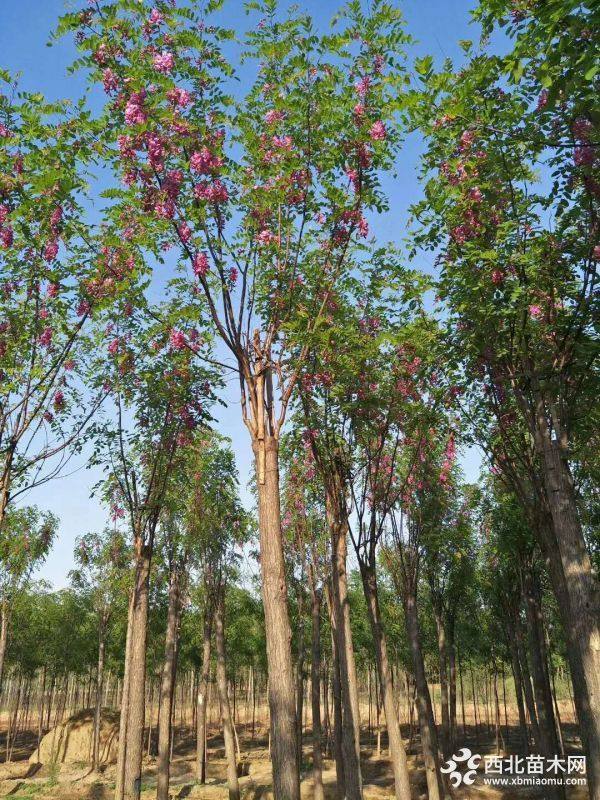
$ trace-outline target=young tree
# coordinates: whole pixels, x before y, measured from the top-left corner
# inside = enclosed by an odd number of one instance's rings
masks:
[[[100,486],[114,520],[127,520],[133,548],[134,573],[130,599],[121,712],[116,800],[139,797],[141,787],[142,743],[144,724],[146,650],[150,570],[157,527],[174,482],[186,458],[186,452],[193,441],[193,430],[209,419],[207,406],[212,402],[212,374],[199,357],[207,348],[197,329],[164,331],[162,317],[169,312],[165,307],[153,311],[162,319],[160,323],[148,323],[141,312],[133,312],[129,305],[117,323],[110,323],[101,333],[103,346],[95,372],[111,394],[113,417],[92,427],[97,445],[91,463],[102,464],[107,475]]]
[[[48,512],[40,512],[37,507],[10,508],[5,514],[0,529],[0,691],[1,693],[5,656],[9,634],[10,616],[11,608],[18,593],[28,585],[32,572],[41,565],[47,556],[57,532],[58,522],[55,516]]]
[[[78,568],[70,573],[71,581],[76,590],[83,593],[90,599],[93,611],[96,617],[98,637],[98,652],[96,672],[96,689],[92,751],[92,769],[98,769],[100,762],[100,736],[105,670],[107,639],[111,617],[120,598],[127,590],[126,579],[128,564],[128,554],[122,533],[115,529],[107,529],[101,534],[86,534],[77,540],[75,550],[75,560]]]
[[[349,255],[368,232],[365,212],[384,207],[378,176],[390,167],[398,139],[396,129],[399,89],[404,81],[403,46],[406,41],[399,12],[382,0],[375,0],[367,15],[352,1],[337,20],[337,33],[319,36],[307,15],[295,14],[280,20],[274,0],[251,4],[259,23],[245,38],[244,59],[259,63],[258,77],[240,102],[228,95],[235,73],[221,51],[221,43],[233,36],[201,12],[167,3],[97,2],[63,18],[59,31],[75,30],[84,65],[94,82],[102,82],[109,96],[104,126],[111,148],[106,152],[128,188],[112,192],[125,216],[134,219],[145,245],[156,252],[175,244],[180,258],[196,276],[197,292],[206,298],[215,327],[239,376],[243,419],[248,429],[256,462],[263,595],[270,673],[278,679],[269,683],[275,799],[298,800],[299,790],[291,639],[281,535],[278,465],[279,437],[311,336],[322,325],[333,287],[349,269]]]

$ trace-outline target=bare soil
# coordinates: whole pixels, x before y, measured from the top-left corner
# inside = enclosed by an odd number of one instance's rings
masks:
[[[36,735],[24,735],[14,754],[15,761],[0,764],[0,797],[8,797],[12,800],[112,800],[114,789],[114,765],[104,766],[100,772],[91,773],[86,762],[37,765],[28,762],[37,744]],[[190,730],[176,730],[176,740],[171,768],[171,797],[195,800],[227,800],[226,769],[222,736],[215,731],[208,740],[207,784],[199,786],[194,777],[195,744]],[[268,756],[268,739],[264,731],[253,738],[241,725],[238,731],[241,752],[240,787],[244,800],[272,800],[271,765]],[[382,738],[382,752],[378,756],[373,738],[365,735],[363,739],[362,762],[366,800],[393,799],[393,778],[386,755],[386,740]],[[453,791],[454,800],[545,800],[546,790],[523,787],[503,789],[476,784]],[[423,766],[419,751],[418,736],[408,743],[408,729],[403,731],[407,748],[414,800],[426,800],[427,796]],[[465,736],[459,736],[460,746],[469,746],[475,753],[495,753],[495,739],[480,732],[476,738],[473,729],[467,729]],[[151,757],[144,760],[142,799],[149,800],[156,794],[156,760]],[[312,800],[312,784],[310,760],[310,737],[306,736],[301,791],[302,800]],[[323,776],[326,800],[336,800],[335,762],[326,757]],[[565,749],[567,753],[580,753],[574,726],[565,726]],[[511,746],[518,741],[516,728],[504,729],[506,754],[516,751]],[[567,788],[567,800],[584,800],[588,797],[586,786]]]

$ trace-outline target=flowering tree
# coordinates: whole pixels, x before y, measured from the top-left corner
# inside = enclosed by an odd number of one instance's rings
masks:
[[[440,443],[445,456],[440,463],[436,481],[445,486],[455,457],[453,439],[447,433],[447,422],[437,407],[447,397],[428,361],[436,338],[436,328],[423,312],[422,295],[428,284],[423,278],[402,268],[394,252],[374,252],[371,257],[376,269],[362,281],[353,279],[336,296],[329,313],[330,325],[324,333],[319,352],[308,361],[302,379],[302,401],[308,441],[326,493],[333,554],[338,548],[338,542],[349,530],[359,565],[373,639],[390,743],[397,798],[409,796],[408,772],[393,694],[386,638],[380,611],[377,575],[377,550],[392,508],[409,502],[421,483],[418,469],[435,441]],[[333,575],[345,569],[345,552],[334,556]],[[349,697],[346,711],[352,723],[352,705]]]
[[[139,796],[145,707],[145,673],[149,580],[156,530],[179,469],[183,470],[187,448],[193,444],[193,431],[209,419],[208,406],[211,402],[213,373],[206,368],[200,357],[208,346],[196,329],[165,331],[161,320],[169,315],[166,307],[136,313],[128,306],[119,319],[98,332],[99,354],[94,373],[110,395],[112,417],[91,427],[97,445],[90,463],[104,466],[106,476],[99,487],[109,505],[114,522],[126,521],[132,540],[134,555],[134,579],[130,599],[121,714],[116,798]],[[147,315],[159,316],[161,323],[147,322]]]
[[[213,323],[239,376],[242,416],[249,431],[256,462],[264,597],[269,669],[278,680],[269,682],[276,800],[296,800],[300,793],[296,759],[294,691],[279,505],[278,446],[280,433],[312,335],[321,325],[334,285],[349,271],[350,255],[368,232],[367,212],[385,205],[378,182],[381,172],[390,167],[398,139],[396,129],[399,90],[404,80],[402,46],[406,40],[399,13],[382,0],[374,1],[367,15],[352,1],[338,19],[338,32],[321,37],[304,14],[280,20],[274,0],[251,4],[260,21],[244,40],[244,75],[256,62],[258,75],[241,101],[232,97],[235,73],[222,52],[222,42],[233,37],[201,13],[163,1],[155,3],[95,2],[61,20],[60,31],[73,30],[92,81],[102,83],[109,97],[105,111],[106,153],[126,187],[110,192],[122,214],[132,220],[131,238],[158,253],[175,245],[180,262],[209,306]]]
[[[84,181],[83,166],[90,159],[91,126],[80,126],[66,104],[50,105],[38,95],[21,95],[15,100],[16,88],[3,73],[7,93],[0,96],[0,527],[9,502],[29,489],[57,475],[102,398],[104,392],[87,399],[84,414],[75,413],[83,393],[78,378],[86,356],[86,324],[92,312],[111,303],[128,280],[134,264],[130,256],[125,257],[108,225],[102,244],[86,223],[83,202]]]
[[[473,418],[492,415],[495,421],[486,440],[489,451],[502,454],[495,467],[510,480],[527,508],[548,566],[570,645],[568,651],[593,796],[597,798],[600,784],[600,628],[600,595],[583,534],[572,470],[578,460],[578,444],[587,438],[591,419],[587,412],[598,394],[596,362],[598,351],[594,330],[598,302],[597,279],[600,258],[598,126],[595,104],[598,68],[588,63],[587,42],[597,23],[597,13],[560,2],[544,9],[520,4],[482,2],[478,14],[487,33],[504,25],[515,46],[505,58],[472,55],[468,46],[469,66],[460,73],[433,74],[430,59],[419,64],[425,87],[419,114],[430,146],[424,160],[426,200],[414,210],[424,229],[417,243],[441,249],[440,294],[449,311],[452,362],[466,385],[464,404]]]

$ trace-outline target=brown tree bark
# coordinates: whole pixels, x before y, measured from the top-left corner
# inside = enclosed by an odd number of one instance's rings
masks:
[[[402,595],[404,603],[405,617],[409,644],[413,665],[416,688],[417,707],[422,749],[425,768],[429,800],[440,800],[443,796],[443,784],[440,769],[437,733],[432,710],[431,699],[427,683],[423,657],[415,593],[414,588],[405,586]]]
[[[226,662],[224,628],[224,587],[222,583],[218,590],[215,611],[215,639],[216,661],[216,675],[221,711],[227,767],[227,775],[229,800],[239,800],[240,794],[237,771],[237,764],[234,732],[229,697],[226,672]]]
[[[9,615],[9,606],[7,598],[4,597],[0,605],[0,694],[2,691],[3,678],[5,657],[7,647]]]
[[[137,557],[132,612],[131,659],[129,669],[129,687],[128,694],[126,755],[123,786],[123,800],[139,800],[141,792],[141,779],[143,748],[143,738],[145,719],[145,696],[146,654],[151,548],[146,545],[140,547]]]
[[[360,562],[361,575],[365,597],[367,604],[367,612],[373,637],[376,659],[387,728],[390,754],[394,776],[396,800],[410,800],[411,796],[409,775],[406,754],[402,740],[394,696],[385,635],[381,619],[376,574],[374,565]]]
[[[523,696],[523,686],[522,677],[518,654],[518,651],[513,630],[507,632],[507,639],[511,656],[511,665],[514,682],[519,719],[519,726],[521,735],[522,747],[525,754],[529,754],[529,741]]]
[[[322,590],[316,587],[314,576],[310,579],[311,597],[311,616],[312,620],[311,637],[311,692],[312,726],[313,778],[313,800],[324,800],[324,794],[322,772],[323,763],[321,745],[322,730],[321,725],[320,690],[321,656],[320,621],[322,597]]]
[[[196,770],[197,780],[203,785],[206,781],[206,731],[208,687],[210,675],[211,633],[212,624],[211,608],[207,597],[204,612],[202,662],[201,673],[198,687],[196,721]]]
[[[170,755],[172,731],[172,722],[177,663],[177,643],[179,628],[179,619],[181,606],[180,595],[180,576],[177,569],[172,569],[169,582],[167,621],[165,638],[164,657],[161,674],[161,687],[158,720],[157,792],[157,800],[169,800],[170,766]]]
[[[96,682],[96,689],[93,738],[92,759],[92,769],[97,769],[99,765],[100,755],[100,739],[101,719],[104,679],[105,650],[106,634],[106,627],[108,620],[108,614],[104,609],[100,615],[99,623],[98,644],[98,652]]]
[[[537,452],[541,463],[543,485],[552,527],[552,537],[544,524],[537,533],[545,540],[540,543],[547,559],[553,563],[549,571],[559,606],[566,635],[581,737],[587,757],[587,768],[590,797],[594,800],[600,800],[600,586],[593,571],[579,516],[572,476],[567,458],[568,448],[562,436],[553,439],[548,423],[543,399],[539,390],[536,397],[534,434]]]
[[[440,728],[441,736],[441,746],[444,759],[448,758],[450,754],[450,725],[449,702],[448,659],[446,633],[442,607],[434,599],[433,604],[437,635],[439,672],[440,684],[441,724]]]
[[[273,773],[273,788],[275,800],[300,800],[300,787],[297,757],[295,693],[291,647],[291,630],[287,600],[287,590],[282,541],[279,484],[278,451],[278,441],[275,437],[262,433],[263,438],[254,438],[253,443],[256,464],[259,514],[260,557],[268,668],[271,679],[268,685]]]
[[[541,623],[541,609],[539,603],[538,589],[535,577],[530,570],[525,570],[523,577],[523,590],[525,603],[529,644],[529,650],[538,723],[540,753],[546,757],[551,757],[558,753],[558,746],[550,686],[545,661],[545,645]]]
[[[337,642],[342,708],[342,741],[346,796],[348,800],[362,800],[362,778],[360,764],[360,722],[357,678],[351,630],[347,583],[347,524],[345,516],[345,502],[341,479],[336,473],[329,478],[334,485],[326,488],[326,510],[331,539],[331,551],[332,597],[334,632]]]

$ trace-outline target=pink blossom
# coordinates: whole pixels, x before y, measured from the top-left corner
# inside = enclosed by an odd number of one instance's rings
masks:
[[[161,200],[155,203],[154,207],[154,211],[156,215],[160,218],[165,219],[172,219],[175,214],[175,208],[172,200],[169,199],[165,200]]]
[[[76,364],[75,360],[73,359],[69,359],[64,363],[64,367],[66,371],[71,371],[75,368]]]
[[[14,236],[13,231],[11,227],[7,227],[0,229],[0,240],[5,248],[8,248],[12,246],[14,240]]]
[[[42,332],[39,337],[39,341],[40,345],[44,347],[48,347],[51,345],[52,341],[53,332],[51,327],[47,326]]]
[[[257,241],[263,244],[270,244],[276,240],[275,234],[271,231],[267,229],[263,229],[256,237]]]
[[[209,262],[207,254],[204,252],[199,252],[194,256],[193,265],[193,270],[195,275],[199,277],[204,277],[208,273],[209,269]]]
[[[44,420],[47,422],[51,423],[54,419],[54,415],[49,411],[45,411],[43,415]]]
[[[537,110],[540,111],[547,105],[549,95],[547,90],[543,89],[540,94],[538,98],[537,105]]]
[[[134,159],[136,155],[135,150],[133,146],[133,141],[132,137],[125,135],[119,135],[117,140],[120,153],[123,159]]]
[[[152,26],[157,26],[161,24],[164,19],[162,14],[157,8],[153,8],[149,16],[148,21]]]
[[[291,150],[293,142],[291,136],[273,136],[272,140],[273,146],[282,149]]]
[[[469,198],[475,202],[479,203],[483,201],[483,196],[481,191],[479,187],[474,187],[469,190]]]
[[[58,253],[58,242],[55,240],[50,240],[45,246],[43,255],[45,260],[49,262],[53,261],[56,257]]]
[[[47,295],[49,298],[53,298],[57,296],[59,291],[59,285],[55,283],[52,283],[48,285],[47,290]]]
[[[160,137],[154,134],[150,134],[147,139],[147,144],[148,158],[151,165],[153,167],[158,171],[162,171],[163,165],[164,150],[163,143]]]
[[[90,312],[91,308],[89,301],[85,300],[81,300],[77,306],[76,312],[78,316],[84,316]]]
[[[180,238],[183,243],[188,243],[192,236],[192,232],[190,228],[186,222],[182,222],[178,227],[178,233]]]
[[[114,338],[109,344],[107,349],[110,355],[114,355],[118,353],[120,343],[118,338]]]
[[[205,146],[199,151],[195,151],[190,158],[190,167],[194,172],[207,174],[220,168],[224,161],[219,157],[212,154],[208,148]]]
[[[592,255],[593,260],[600,261],[600,245],[596,245],[593,250]]]
[[[574,148],[573,155],[574,162],[576,166],[589,166],[593,164],[595,159],[594,155],[594,151],[592,147],[583,145]]]
[[[470,131],[465,131],[461,134],[459,148],[463,152],[472,146],[475,136],[474,132]]]
[[[103,72],[102,76],[102,80],[105,92],[108,94],[117,90],[119,86],[119,81],[117,75],[110,68],[106,68]]]
[[[143,105],[146,94],[144,90],[133,94],[132,94],[127,103],[125,109],[125,122],[129,125],[142,124],[147,121],[147,116],[143,108]]]
[[[542,310],[540,306],[538,305],[533,304],[529,306],[529,312],[531,319],[535,319],[539,318],[542,314]]]
[[[499,285],[503,283],[504,279],[504,273],[498,269],[494,269],[492,272],[492,281],[495,285]]]
[[[207,200],[211,202],[218,203],[226,202],[228,199],[228,192],[226,187],[220,180],[216,180],[211,183],[203,181],[194,186],[194,195],[199,200]]]
[[[11,132],[7,127],[2,124],[0,124],[0,138],[9,138],[13,137]]]
[[[57,228],[60,224],[62,220],[63,216],[63,210],[61,206],[57,206],[54,210],[51,216],[50,221],[50,225],[53,229]]]
[[[192,100],[192,95],[188,90],[176,87],[167,92],[167,97],[172,104],[181,108],[184,108],[191,104]]]
[[[365,239],[368,235],[369,231],[369,227],[368,223],[362,215],[358,221],[358,230],[360,235]]]
[[[229,272],[229,280],[232,285],[234,285],[237,283],[238,275],[238,271],[236,267],[232,267]]]
[[[591,136],[593,132],[593,125],[590,120],[583,118],[578,118],[573,122],[572,129],[575,138],[583,142],[589,142]]]
[[[187,345],[187,339],[185,335],[182,331],[176,329],[172,329],[170,333],[169,342],[172,349],[179,351],[184,349]]]
[[[47,308],[43,307],[39,309],[39,318],[43,320],[45,320],[49,318],[49,312]]]
[[[65,402],[64,393],[59,389],[55,394],[53,400],[54,409],[58,411],[64,409]]]
[[[0,225],[3,224],[6,220],[10,211],[8,206],[4,204],[0,205]]]
[[[359,81],[355,84],[355,89],[359,96],[364,97],[367,93],[371,83],[370,77],[366,76]]]
[[[269,110],[264,117],[264,121],[268,124],[273,124],[279,122],[283,120],[285,116],[283,112],[275,110]]]
[[[163,51],[163,52],[154,56],[153,63],[154,68],[159,72],[166,75],[172,71],[174,64],[174,59],[173,54],[167,51]]]
[[[370,136],[373,141],[378,141],[385,140],[387,135],[386,129],[384,124],[380,119],[372,125],[370,129]]]

